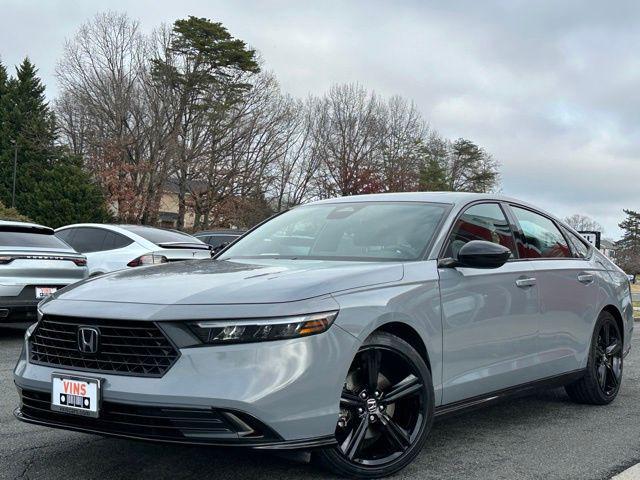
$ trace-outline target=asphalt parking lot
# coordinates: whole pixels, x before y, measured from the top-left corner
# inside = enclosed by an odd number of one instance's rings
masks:
[[[640,342],[634,338],[632,352],[626,360],[623,387],[617,400],[608,407],[592,407],[571,404],[562,390],[542,392],[439,421],[435,425],[428,445],[415,462],[394,478],[407,479],[463,478],[468,479],[605,479],[640,461]],[[131,479],[135,478],[184,479],[210,477],[220,479],[259,478],[304,479],[327,478],[326,474],[298,458],[291,458],[263,452],[168,446],[105,438],[23,424],[14,419],[12,412],[18,400],[12,381],[12,368],[21,347],[21,332],[0,329],[0,479],[66,479]]]

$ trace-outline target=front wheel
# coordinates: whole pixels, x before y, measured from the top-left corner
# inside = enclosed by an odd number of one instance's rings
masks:
[[[422,357],[411,345],[399,338],[384,332],[371,335],[355,356],[348,373],[340,401],[340,412],[336,429],[337,447],[316,452],[316,458],[321,464],[339,475],[354,478],[379,478],[393,474],[408,465],[420,451],[426,440],[433,421],[434,397],[431,375]]]
[[[622,381],[623,361],[623,339],[622,334],[615,319],[610,313],[603,311],[600,315],[594,329],[586,372],[581,379],[565,387],[566,392],[574,402],[598,405],[605,405],[614,400],[618,393]]]

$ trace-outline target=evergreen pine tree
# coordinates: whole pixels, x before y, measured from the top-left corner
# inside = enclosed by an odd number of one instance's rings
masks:
[[[14,154],[13,139],[17,144],[18,152],[15,207],[22,214],[30,217],[33,221],[55,227],[74,222],[89,221],[102,221],[108,217],[101,192],[82,167],[81,161],[71,156],[65,148],[56,145],[56,131],[55,118],[46,100],[45,87],[37,75],[37,70],[27,57],[17,69],[16,77],[4,82],[4,92],[0,97],[0,122],[4,143],[0,144],[0,202],[11,206],[12,198]]]
[[[640,273],[640,213],[630,210],[625,209],[624,212],[627,217],[618,225],[624,232],[622,239],[616,242],[616,262],[627,274],[636,274]]]

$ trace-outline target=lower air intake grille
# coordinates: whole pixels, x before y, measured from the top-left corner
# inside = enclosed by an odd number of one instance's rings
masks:
[[[21,414],[28,419],[37,420],[55,426],[67,427],[115,435],[181,443],[233,443],[252,442],[256,443],[272,441],[281,439],[278,435],[260,422],[247,414],[204,407],[200,408],[187,408],[129,405],[105,401],[102,402],[99,418],[91,418],[52,411],[50,407],[51,399],[50,393],[25,390],[21,390]]]

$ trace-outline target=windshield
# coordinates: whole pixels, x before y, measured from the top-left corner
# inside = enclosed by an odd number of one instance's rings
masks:
[[[308,205],[296,208],[274,218],[239,240],[222,255],[223,259],[244,257],[297,258],[381,260],[415,260],[421,258],[448,207],[441,204],[410,202],[361,202]]]

